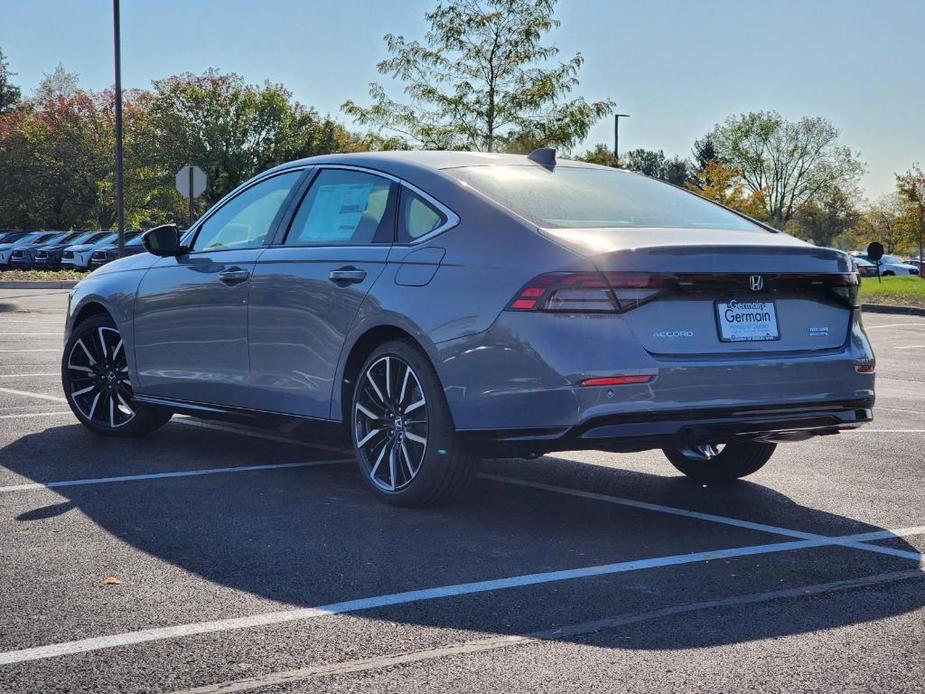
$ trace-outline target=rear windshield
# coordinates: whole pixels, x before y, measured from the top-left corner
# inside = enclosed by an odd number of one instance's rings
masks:
[[[558,166],[551,172],[539,166],[526,165],[522,166],[482,166],[447,169],[448,173],[464,181],[491,198],[542,227],[553,228],[580,228],[585,227],[636,228],[640,227],[725,229],[747,231],[766,231],[764,228],[695,195],[650,178],[619,170]]]

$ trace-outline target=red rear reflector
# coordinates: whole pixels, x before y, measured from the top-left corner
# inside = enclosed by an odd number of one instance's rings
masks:
[[[590,386],[607,386],[645,383],[649,382],[653,379],[653,375],[645,374],[647,375],[631,375],[621,376],[601,377],[585,379],[578,384],[583,387]]]
[[[510,308],[518,310],[532,310],[536,306],[537,302],[536,300],[528,299],[516,299],[510,306]]]
[[[875,371],[875,362],[871,361],[872,362],[860,362],[855,364],[855,369],[857,373],[871,373]]]

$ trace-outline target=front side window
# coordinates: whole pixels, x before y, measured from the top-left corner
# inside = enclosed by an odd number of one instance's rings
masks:
[[[408,189],[403,189],[400,211],[399,236],[399,242],[410,242],[422,237],[446,223],[447,219],[439,210],[421,197]]]
[[[207,251],[255,248],[263,245],[277,215],[290,192],[302,175],[301,170],[275,176],[252,186],[230,200],[209,217],[200,228],[193,244],[192,251]]]
[[[477,166],[448,169],[447,172],[542,227],[551,228],[666,228],[711,229],[762,232],[767,233],[766,229],[720,206],[668,184],[643,176],[613,169],[558,166],[552,172],[537,166]]]
[[[285,241],[286,245],[302,246],[317,245],[351,245],[390,244],[393,239],[393,224],[395,186],[388,179],[365,172],[341,169],[323,169],[316,177],[305,196],[293,220]]]

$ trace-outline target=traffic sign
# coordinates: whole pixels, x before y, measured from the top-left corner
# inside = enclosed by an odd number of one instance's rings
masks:
[[[205,192],[207,181],[206,173],[196,165],[186,165],[176,174],[176,188],[183,197],[190,198],[197,198]]]

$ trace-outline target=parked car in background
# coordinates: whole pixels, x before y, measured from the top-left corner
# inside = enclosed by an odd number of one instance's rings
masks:
[[[875,263],[857,256],[851,256],[856,269],[860,276],[865,277],[872,277],[877,275],[877,267]]]
[[[93,251],[101,247],[111,244],[118,239],[118,234],[111,232],[103,232],[102,236],[97,237],[95,241],[82,243],[69,246],[63,250],[62,255],[61,266],[79,270],[88,270]]]
[[[10,230],[4,230],[0,232],[0,244],[9,243],[24,235],[29,232],[22,231]]]
[[[146,232],[146,253],[114,261],[78,283],[69,302],[62,365],[63,390],[78,421],[102,436],[141,436],[165,424],[174,412],[258,422],[278,418],[341,427],[352,441],[361,475],[379,498],[402,505],[426,505],[450,499],[466,486],[480,457],[537,456],[556,450],[634,451],[659,448],[679,471],[698,480],[734,479],[754,473],[770,459],[778,442],[836,433],[872,420],[875,359],[860,319],[858,278],[847,253],[811,245],[681,189],[636,173],[574,161],[557,162],[549,149],[525,156],[455,152],[385,152],[322,156],[284,164],[241,185],[210,209],[185,234],[170,224]]]
[[[43,269],[60,269],[64,252],[69,247],[74,245],[93,244],[112,233],[107,231],[92,231],[90,232],[78,232],[76,236],[67,240],[44,245],[36,249],[33,267]]]
[[[62,235],[63,232],[55,232],[40,231],[27,233],[8,244],[4,244],[0,245],[0,268],[9,268],[14,254],[30,246],[37,245],[47,242],[56,237]]]
[[[37,243],[29,244],[21,248],[15,250],[11,256],[10,263],[11,267],[21,269],[30,269],[34,267],[36,253],[47,246],[63,243],[70,244],[82,234],[79,232],[55,232],[54,236]]]
[[[920,275],[920,269],[914,265],[905,262],[896,256],[892,255],[883,255],[879,262],[880,268],[880,274],[883,276],[897,276]],[[851,255],[856,258],[860,258],[868,262],[872,262],[865,252],[856,252]]]
[[[96,269],[119,258],[119,247],[117,242],[97,249],[92,252],[89,266],[91,270]],[[142,242],[142,235],[138,232],[126,232],[125,257],[145,252]]]

